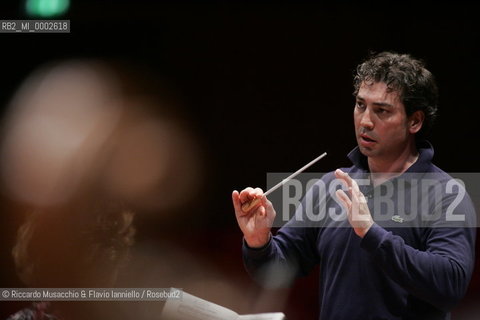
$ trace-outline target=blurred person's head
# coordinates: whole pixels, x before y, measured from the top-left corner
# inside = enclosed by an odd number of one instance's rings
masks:
[[[185,205],[195,192],[200,172],[199,149],[190,129],[179,112],[173,94],[154,78],[129,66],[88,60],[73,60],[45,66],[32,74],[17,91],[8,109],[3,128],[0,150],[0,169],[3,185],[9,196],[21,203],[40,208],[65,205],[86,194],[98,194],[125,202],[137,209],[165,214],[173,208]]]
[[[127,260],[130,248],[134,240],[133,213],[114,203],[98,201],[88,204],[80,204],[59,209],[39,209],[31,213],[26,217],[26,221],[19,229],[16,243],[13,249],[13,255],[19,277],[28,287],[114,287],[118,272]]]
[[[179,110],[175,95],[147,72],[125,65],[87,60],[73,60],[48,65],[39,69],[26,79],[12,99],[3,122],[0,144],[0,175],[3,191],[18,207],[31,209],[24,223],[19,229],[13,255],[19,278],[29,287],[83,288],[94,287],[108,288],[116,285],[117,276],[127,261],[135,230],[132,225],[133,211],[141,218],[146,213],[155,213],[156,226],[162,226],[166,219],[175,217],[173,222],[184,221],[183,206],[194,198],[201,173],[200,149],[186,118]],[[75,319],[89,318],[110,312],[118,319],[126,316],[114,302],[110,307],[105,303],[76,302],[55,302],[66,314],[77,315]],[[124,276],[134,282],[140,275],[129,273],[127,269]]]

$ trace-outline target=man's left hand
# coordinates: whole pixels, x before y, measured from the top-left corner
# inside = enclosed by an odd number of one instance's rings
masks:
[[[351,178],[348,174],[339,169],[336,169],[335,174],[336,178],[341,180],[347,187],[349,192],[348,196],[344,191],[340,189],[336,191],[336,195],[341,201],[347,212],[347,216],[350,224],[353,228],[355,232],[359,237],[363,238],[374,223],[374,222],[368,207],[366,198],[360,190],[355,180]]]

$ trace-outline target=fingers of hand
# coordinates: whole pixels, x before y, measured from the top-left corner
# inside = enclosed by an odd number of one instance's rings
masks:
[[[349,190],[352,198],[352,202],[356,205],[363,205],[367,203],[367,200],[363,193],[360,190],[358,185],[356,181],[352,179],[352,186]]]
[[[266,216],[266,210],[264,206],[260,206],[257,210],[257,214],[261,217],[262,217],[262,218]]]
[[[347,210],[348,219],[353,228],[368,229],[373,223],[373,221],[369,209],[367,205],[367,199],[360,190],[358,183],[347,174],[339,169],[335,170],[335,176],[347,187],[350,195],[350,198],[344,191],[340,189],[335,192],[337,196]]]
[[[244,207],[249,204],[252,203],[247,201],[245,204],[242,204],[238,191],[234,190],[232,193],[232,200],[235,212],[235,214],[239,217],[245,216],[251,208],[248,208],[248,210],[244,210]]]
[[[247,212],[248,212],[253,209],[259,207],[257,206],[261,205],[261,198],[255,198],[242,204],[241,207],[242,211]]]
[[[248,201],[252,200],[256,198],[261,198],[263,195],[263,190],[260,188],[256,188],[254,189],[250,187],[248,187],[240,192],[240,200],[242,203],[242,204]]]
[[[351,211],[351,207],[352,203],[350,199],[347,195],[343,190],[340,189],[336,191],[336,195],[343,205],[347,211]]]
[[[255,196],[254,189],[250,187],[248,187],[241,191],[239,197],[240,195],[240,201],[242,204],[254,198]]]
[[[341,170],[342,169],[337,169],[335,172],[335,174],[336,178],[341,180],[345,182],[349,187],[352,179],[351,179],[349,175]]]
[[[357,183],[355,180],[351,179],[351,193],[355,198],[359,199],[364,195],[361,192]]]
[[[248,212],[262,204],[260,200],[263,198],[263,190],[260,188],[256,188],[254,189],[249,187],[249,188],[244,189],[240,194],[241,210],[244,212]]]
[[[248,211],[243,210],[242,205],[238,191],[234,190],[232,194],[232,199],[235,213],[237,217],[242,217],[246,215],[247,215]]]
[[[346,173],[339,169],[338,168],[335,172],[335,174],[336,178],[340,180],[344,186],[348,189],[349,193],[352,194],[352,183],[354,183],[354,180]]]
[[[260,188],[255,188],[254,190],[255,198],[261,198],[263,195],[263,190]]]
[[[272,208],[273,210],[273,205],[271,201],[269,201],[265,196],[262,198],[262,202],[264,206],[268,208]]]
[[[362,203],[366,203],[366,200],[359,188],[358,183],[353,179],[346,173],[339,169],[338,168],[335,172],[336,177],[341,180],[348,189],[352,197],[352,201],[355,202]]]
[[[240,210],[240,201],[239,194],[237,190],[234,190],[232,193],[232,200],[234,208],[236,212]]]
[[[367,199],[360,190],[355,180],[354,183],[352,193],[352,221],[361,222],[367,221],[371,220],[371,217],[369,209],[367,205]]]

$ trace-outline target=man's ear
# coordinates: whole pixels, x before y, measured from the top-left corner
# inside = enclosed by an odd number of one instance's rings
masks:
[[[416,110],[411,116],[410,114],[408,122],[409,132],[412,134],[416,134],[422,128],[425,117],[424,112],[419,110]]]

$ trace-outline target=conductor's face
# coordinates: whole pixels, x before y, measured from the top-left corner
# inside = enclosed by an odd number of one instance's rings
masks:
[[[354,122],[357,142],[361,152],[367,157],[376,158],[394,159],[407,149],[413,138],[413,134],[409,129],[409,122],[402,102],[397,91],[388,91],[385,83],[381,82],[371,83],[368,84],[364,82],[360,87],[356,98],[356,102],[354,112]]]

